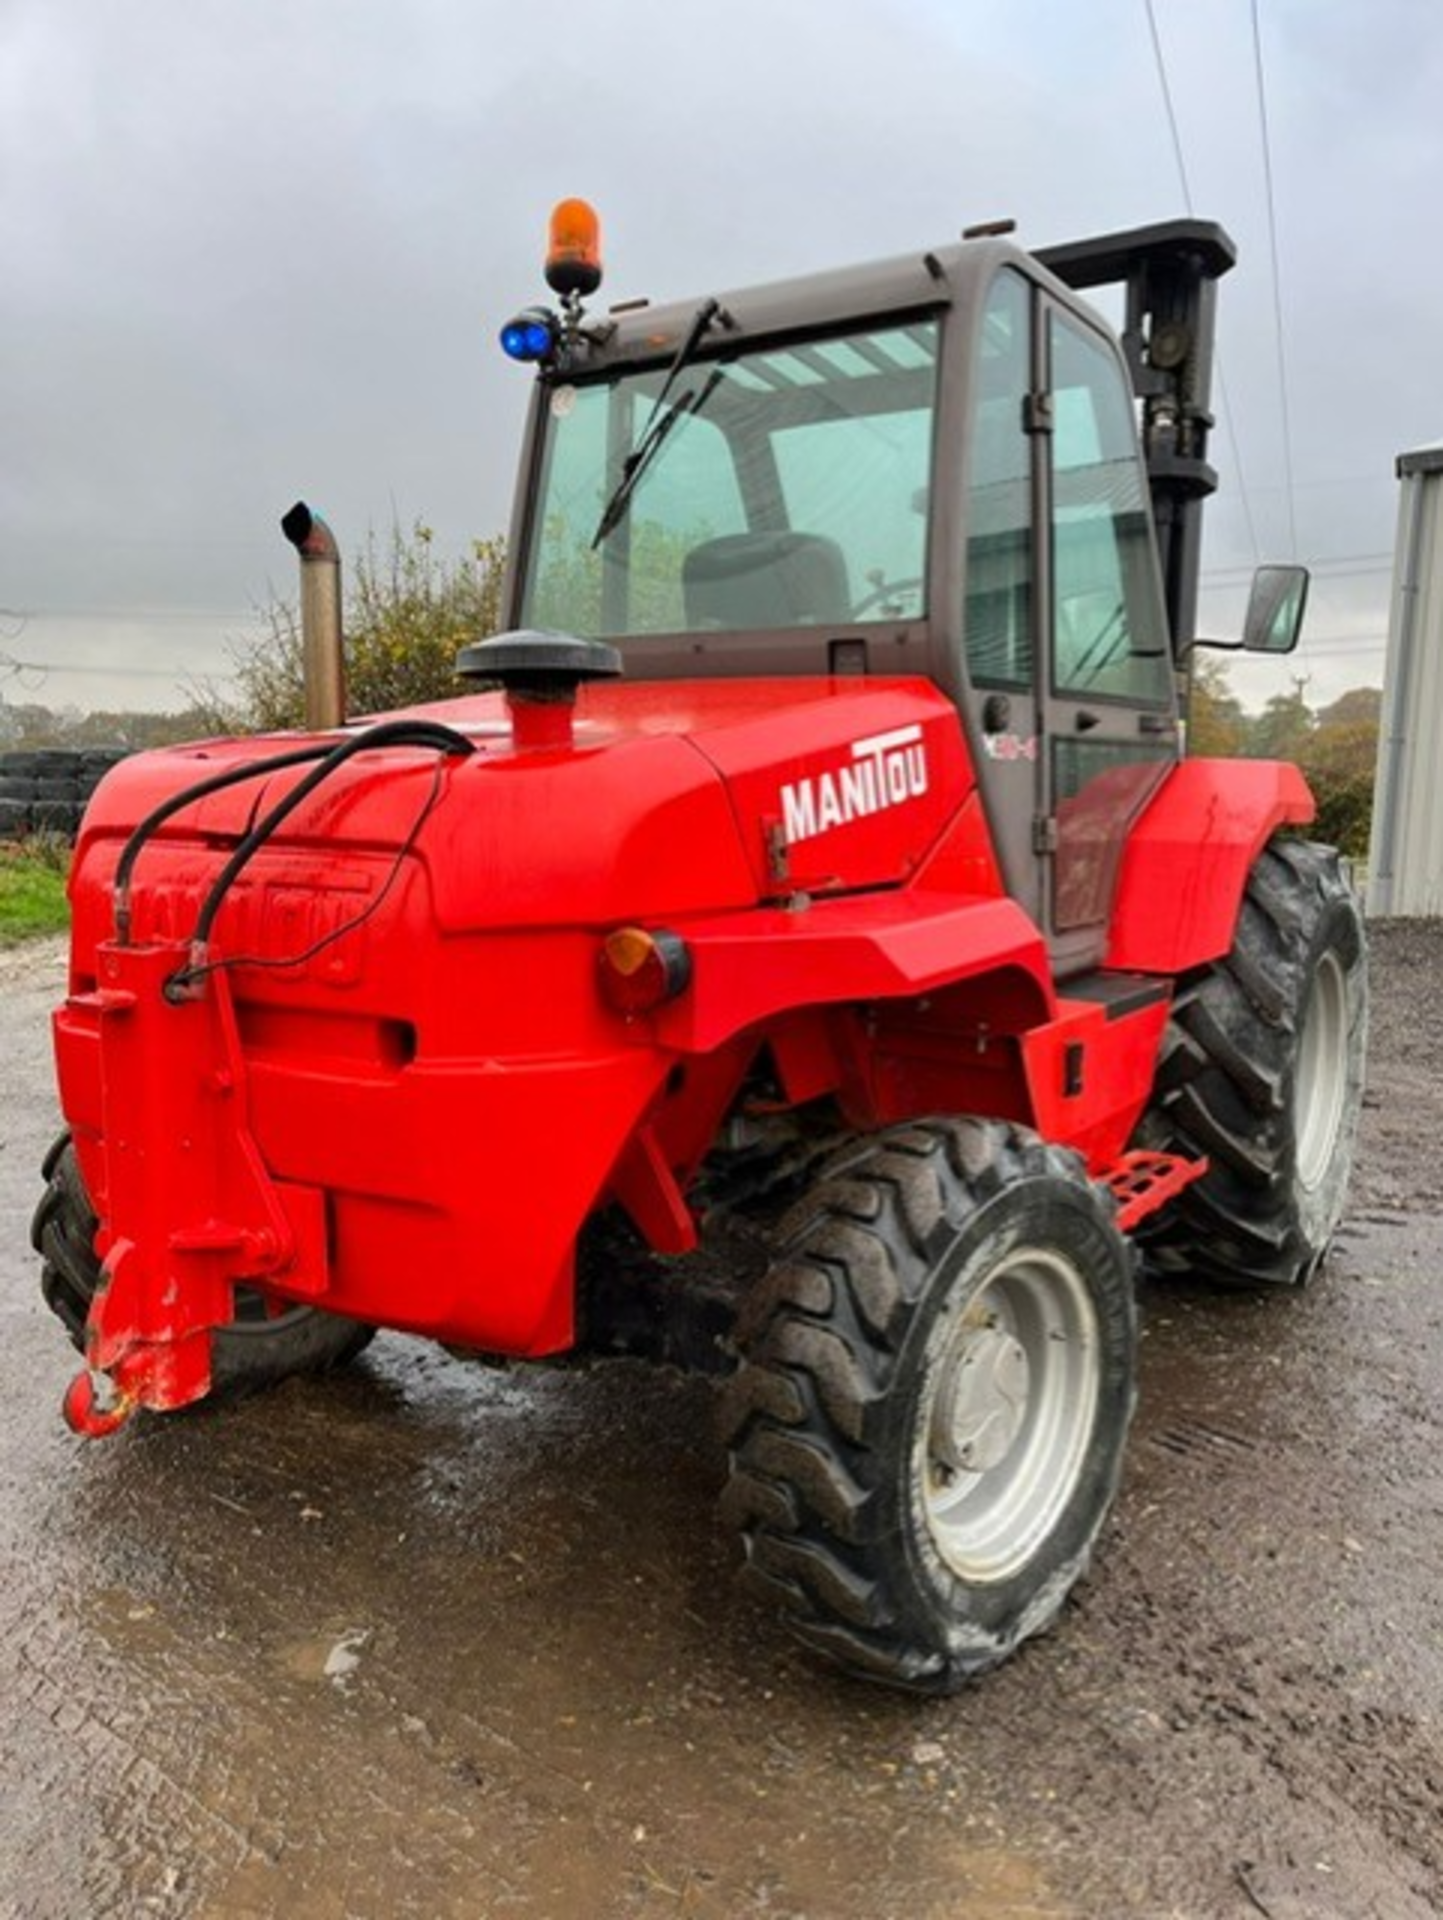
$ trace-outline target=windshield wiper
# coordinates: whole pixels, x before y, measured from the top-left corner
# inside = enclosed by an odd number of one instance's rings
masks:
[[[688,412],[699,412],[722,376],[718,368],[700,390],[690,388],[668,407],[666,403],[672,388],[721,311],[719,301],[711,298],[699,307],[677,351],[653,405],[643,432],[623,461],[620,478],[604,507],[590,545],[594,551],[624,516],[635,488],[679,419]]]

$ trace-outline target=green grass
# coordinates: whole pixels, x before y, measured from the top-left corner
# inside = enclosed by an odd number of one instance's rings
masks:
[[[65,931],[69,918],[65,889],[70,848],[54,836],[36,836],[24,842],[0,843],[0,947],[10,947],[28,939]]]

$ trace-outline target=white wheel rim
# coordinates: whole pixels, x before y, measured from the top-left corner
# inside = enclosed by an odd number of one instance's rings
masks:
[[[1074,1262],[1054,1249],[1017,1248],[1000,1263],[980,1290],[940,1317],[930,1338],[912,1462],[929,1536],[942,1561],[959,1579],[978,1584],[1008,1580],[1050,1537],[1077,1489],[1095,1427],[1101,1381],[1096,1307]]]
[[[1305,1190],[1316,1190],[1330,1170],[1343,1123],[1347,1097],[1348,996],[1344,970],[1332,953],[1323,955],[1315,972],[1301,1021],[1293,1094],[1293,1113],[1298,1179]]]

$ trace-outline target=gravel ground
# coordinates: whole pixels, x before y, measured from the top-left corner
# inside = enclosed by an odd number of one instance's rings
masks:
[[[39,1158],[55,1124],[45,1023],[63,974],[53,945],[0,956],[0,1780],[0,1915],[25,1920],[134,1916],[690,1916],[940,1920],[1019,1916],[1422,1920],[1443,1910],[1443,1172],[1443,1041],[1427,1014],[1443,1002],[1443,924],[1391,923],[1373,929],[1375,1008],[1370,1085],[1352,1207],[1331,1259],[1306,1293],[1254,1300],[1173,1284],[1145,1289],[1142,1400],[1124,1489],[1092,1574],[1053,1634],[956,1700],[920,1704],[869,1691],[817,1669],[733,1590],[729,1550],[710,1517],[719,1479],[706,1386],[634,1367],[490,1374],[388,1336],[348,1376],[85,1445],[65,1433],[57,1403],[76,1361],[39,1300],[27,1232]]]

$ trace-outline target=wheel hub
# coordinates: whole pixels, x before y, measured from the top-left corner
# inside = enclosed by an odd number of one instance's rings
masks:
[[[957,1315],[940,1317],[930,1340],[931,1354],[916,1433],[914,1459],[922,1511],[934,1550],[954,1576],[977,1583],[1008,1580],[1046,1541],[1073,1496],[1090,1445],[1102,1383],[1097,1313],[1080,1265],[1061,1247],[1023,1244],[1008,1251]]]
[[[1025,1349],[1014,1335],[994,1322],[969,1330],[962,1338],[951,1375],[937,1401],[932,1438],[933,1461],[947,1479],[959,1473],[983,1473],[1000,1464],[1010,1451],[1022,1427],[1028,1406],[1030,1370]]]

